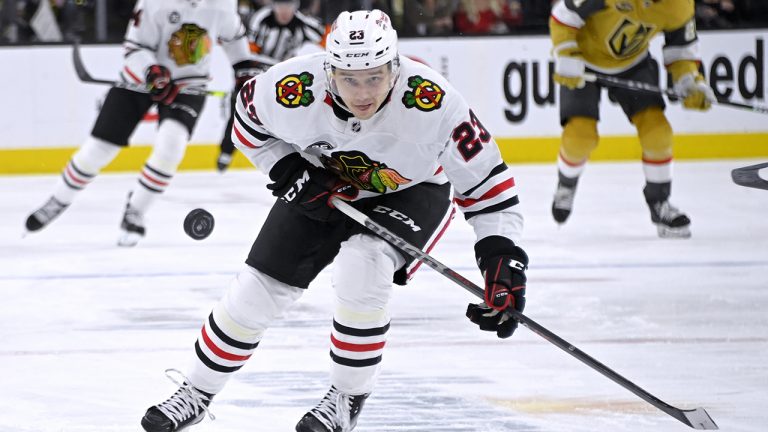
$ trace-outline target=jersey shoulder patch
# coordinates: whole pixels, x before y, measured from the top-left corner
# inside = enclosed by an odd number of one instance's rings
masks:
[[[417,75],[413,75],[407,78],[407,87],[410,89],[405,91],[402,98],[402,102],[406,108],[415,108],[420,111],[427,112],[437,110],[441,108],[446,93],[442,86],[430,79]]]
[[[314,83],[315,78],[313,74],[307,71],[301,71],[303,72],[286,75],[279,79],[275,83],[275,99],[278,104],[287,108],[293,108],[306,107],[312,104],[315,100],[313,92],[310,88]]]

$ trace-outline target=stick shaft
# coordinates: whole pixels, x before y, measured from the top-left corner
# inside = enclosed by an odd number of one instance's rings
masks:
[[[663,89],[656,85],[640,81],[628,80],[609,75],[590,73],[585,73],[585,80],[591,82],[596,82],[602,85],[610,87],[615,87],[629,90],[642,91],[660,94],[673,98],[682,98],[682,96],[670,89]],[[717,98],[716,104],[736,108],[748,110],[758,113],[768,114],[768,107],[730,101],[724,98]]]
[[[527,328],[588,366],[625,388],[650,404],[687,425],[699,429],[686,416],[686,412],[695,412],[704,411],[702,407],[696,410],[684,411],[667,404],[622,376],[594,358],[585,353],[557,335],[523,314],[512,309],[508,309],[504,312]],[[395,246],[410,256],[431,267],[480,299],[484,299],[484,290],[426,253],[402,239],[341,199],[334,197],[332,201],[333,205],[343,213]],[[712,427],[701,427],[705,429],[718,429],[707,413]]]
[[[145,93],[149,92],[145,86],[119,81],[95,78],[91,75],[85,67],[80,51],[80,45],[76,40],[72,46],[73,50],[72,55],[73,59],[73,63],[76,73],[81,81],[86,83],[108,85],[115,87],[128,89],[129,90]],[[223,91],[186,88],[182,88],[179,92],[183,94],[221,97],[227,97],[230,93]]]

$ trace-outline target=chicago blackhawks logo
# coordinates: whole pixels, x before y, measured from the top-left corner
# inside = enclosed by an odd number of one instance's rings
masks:
[[[303,106],[309,106],[315,99],[312,91],[307,88],[313,84],[314,76],[310,73],[305,71],[298,75],[294,74],[286,76],[275,84],[276,90],[276,101],[280,104],[288,108],[293,108]]]
[[[212,43],[207,31],[195,24],[184,23],[180,29],[172,34],[168,43],[169,54],[178,66],[193,64],[197,64],[210,53]]]
[[[398,189],[400,185],[408,184],[411,180],[404,177],[395,170],[387,167],[384,163],[371,160],[368,156],[361,152],[357,151],[349,152],[334,152],[330,157],[326,156],[321,156],[323,164],[328,168],[335,172],[345,180],[355,185],[358,189],[377,192],[384,193],[389,189],[394,191]]]
[[[425,79],[417,75],[408,78],[408,86],[414,90],[405,92],[402,101],[407,108],[416,108],[421,111],[427,112],[435,110],[440,108],[444,97],[445,93],[438,85],[431,81]]]

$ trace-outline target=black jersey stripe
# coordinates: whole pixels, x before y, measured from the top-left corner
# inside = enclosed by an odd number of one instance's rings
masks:
[[[261,141],[266,141],[270,139],[276,139],[272,136],[258,131],[253,128],[244,121],[243,120],[239,113],[235,109],[235,117],[239,125],[243,129],[250,135]]]
[[[231,373],[236,371],[240,369],[243,365],[231,367],[223,366],[216,363],[207,357],[201,348],[197,340],[195,343],[195,349],[198,359],[209,368],[215,371],[223,373]]]
[[[355,368],[374,366],[382,361],[382,356],[380,355],[374,358],[357,360],[343,357],[337,355],[330,350],[330,355],[333,361],[338,364],[350,367],[357,367]]]
[[[259,342],[249,344],[244,342],[238,341],[232,338],[225,334],[215,322],[212,313],[211,313],[208,318],[209,327],[217,337],[221,340],[226,344],[235,348],[246,350],[252,350],[256,348],[259,344]]]
[[[483,179],[480,183],[460,195],[467,197],[469,196],[493,177],[502,172],[508,169],[507,165],[503,162],[502,163],[493,168],[487,177]]]
[[[360,329],[348,327],[341,324],[334,320],[333,323],[334,329],[340,333],[351,336],[358,336],[362,337],[373,336],[378,336],[386,334],[389,329],[390,324],[388,323],[384,326],[380,327],[365,329]]]
[[[519,204],[519,199],[517,195],[516,195],[511,198],[496,204],[477,211],[469,212],[465,212],[464,215],[465,219],[467,220],[471,218],[480,214],[484,214],[491,213],[509,208]]]

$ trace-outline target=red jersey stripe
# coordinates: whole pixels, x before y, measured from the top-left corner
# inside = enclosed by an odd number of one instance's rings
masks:
[[[479,199],[473,199],[469,198],[464,200],[456,199],[455,198],[455,202],[460,206],[465,208],[473,205],[477,203],[494,197],[511,188],[515,185],[514,178],[509,178],[509,179],[495,186],[482,195]]]
[[[256,146],[249,142],[242,134],[239,130],[238,126],[238,122],[236,121],[233,125],[233,130],[238,139],[244,146],[255,149],[259,148],[261,146]]]
[[[126,66],[123,68],[127,75],[137,83],[140,84],[144,81],[136,75]]]

